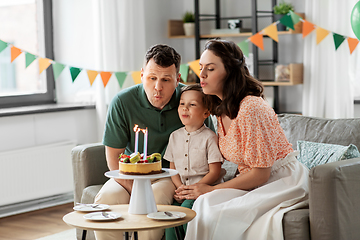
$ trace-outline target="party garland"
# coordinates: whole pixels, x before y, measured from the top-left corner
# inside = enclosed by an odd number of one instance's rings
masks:
[[[346,39],[348,43],[350,53],[351,55],[359,43],[358,39],[338,34],[319,27],[312,23],[302,18],[294,12],[291,11],[278,21],[274,22],[260,31],[241,42],[237,44],[241,49],[245,56],[249,57],[249,41],[262,50],[264,50],[263,37],[265,34],[278,43],[278,35],[277,24],[282,24],[289,28],[295,30],[294,25],[301,21],[302,23],[302,34],[303,38],[309,35],[312,31],[316,30],[316,42],[317,46],[325,37],[332,33],[335,47],[335,52]],[[105,89],[112,75],[115,75],[121,89],[128,74],[130,74],[135,84],[141,83],[140,71],[128,71],[122,72],[89,70],[71,66],[53,60],[48,58],[44,58],[37,55],[32,54],[4,41],[0,40],[0,53],[8,47],[10,46],[11,54],[11,63],[22,53],[25,53],[25,69],[36,60],[38,60],[39,66],[39,75],[51,65],[52,65],[55,81],[57,79],[66,67],[68,67],[73,83],[82,71],[86,71],[91,87],[97,76],[100,75]],[[195,74],[200,75],[199,64],[199,59],[180,65],[180,72],[183,80],[185,83],[188,75],[189,67]]]

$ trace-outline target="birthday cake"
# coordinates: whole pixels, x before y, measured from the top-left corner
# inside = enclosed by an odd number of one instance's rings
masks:
[[[119,171],[121,174],[132,175],[145,175],[162,173],[161,162],[161,154],[157,153],[152,154],[145,159],[139,154],[141,153],[133,153],[132,155],[120,154],[119,159]]]

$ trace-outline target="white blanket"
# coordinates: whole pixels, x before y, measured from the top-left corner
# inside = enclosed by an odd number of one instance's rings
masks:
[[[268,182],[262,186],[250,191],[245,191],[233,189],[219,189],[203,195],[196,200],[193,209],[198,214],[188,225],[185,240],[216,240],[221,239],[262,240],[283,240],[282,221],[283,215],[290,210],[308,205],[308,183],[309,171],[306,167],[296,160],[297,152],[293,152],[283,159],[276,161],[272,168],[271,175]]]

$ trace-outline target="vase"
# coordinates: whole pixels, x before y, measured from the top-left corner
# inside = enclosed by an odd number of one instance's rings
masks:
[[[195,23],[191,22],[189,23],[184,23],[183,25],[184,31],[186,36],[194,36],[195,34]]]
[[[277,30],[280,31],[286,31],[287,27],[284,25],[280,23],[278,23],[277,26]],[[274,14],[274,18],[275,22],[279,20],[286,15],[284,14]]]

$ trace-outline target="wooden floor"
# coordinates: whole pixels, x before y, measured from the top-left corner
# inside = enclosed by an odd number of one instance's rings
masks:
[[[67,230],[72,228],[63,222],[62,217],[66,214],[72,211],[73,203],[67,204],[49,208],[21,214],[7,217],[3,218],[0,218],[0,240],[32,240]]]

